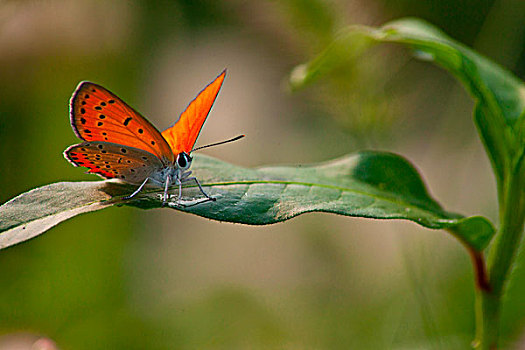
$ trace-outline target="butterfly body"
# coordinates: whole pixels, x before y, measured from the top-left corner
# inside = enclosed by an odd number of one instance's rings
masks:
[[[215,200],[205,192],[196,178],[191,176],[189,169],[192,161],[190,154],[202,127],[219,91],[225,76],[225,70],[191,102],[175,124],[161,133],[145,118],[112,93],[100,86],[89,82],[81,82],[71,98],[70,107],[71,123],[74,131],[84,142],[71,146],[64,152],[64,156],[76,166],[88,167],[88,173],[93,173],[107,179],[115,178],[131,184],[140,185],[138,189],[126,198],[131,198],[141,191],[144,186],[151,185],[164,188],[162,199],[164,204],[168,199],[168,188],[175,184],[179,189],[177,203],[181,205],[182,183],[195,182],[207,200]]]

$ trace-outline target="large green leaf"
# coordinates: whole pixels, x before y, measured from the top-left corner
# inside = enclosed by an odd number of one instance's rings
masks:
[[[460,43],[455,41],[433,26],[418,19],[401,19],[387,24],[379,28],[352,26],[342,32],[326,50],[310,62],[298,67],[293,71],[290,81],[293,88],[301,87],[342,64],[348,64],[348,58],[356,56],[373,43],[382,42],[400,43],[412,48],[418,58],[435,62],[446,69],[462,82],[476,100],[475,120],[496,174],[499,188],[500,202],[504,193],[503,186],[510,176],[517,175],[519,158],[525,148],[525,85],[511,73]]]
[[[430,197],[421,178],[415,168],[405,159],[394,154],[377,152],[363,152],[314,166],[279,166],[250,169],[234,166],[206,156],[196,156],[194,164],[195,174],[205,186],[206,191],[218,199],[214,202],[207,202],[187,207],[176,206],[172,201],[168,202],[169,207],[217,220],[256,225],[270,224],[286,220],[306,212],[326,212],[358,217],[382,219],[406,219],[432,229],[447,229],[463,242],[477,250],[481,250],[489,243],[494,231],[492,224],[482,217],[464,217],[444,211],[438,203]],[[130,200],[123,199],[136,188],[129,185],[111,181],[65,182],[53,184],[32,190],[11,200],[0,207],[0,249],[34,237],[62,221],[78,214],[101,209],[113,205],[129,205],[145,209],[161,207],[162,188],[147,188]],[[202,197],[196,187],[188,187],[183,190],[186,203],[193,203],[187,198]]]

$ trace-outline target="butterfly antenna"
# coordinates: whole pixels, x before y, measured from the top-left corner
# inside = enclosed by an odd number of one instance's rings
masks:
[[[244,135],[240,135],[235,137],[234,138],[219,142],[203,146],[198,147],[191,150],[191,152],[202,149],[206,148],[223,144],[232,142],[240,139],[246,136]]]

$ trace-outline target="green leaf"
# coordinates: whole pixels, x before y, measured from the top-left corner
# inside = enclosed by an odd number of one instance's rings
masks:
[[[488,220],[480,217],[465,218],[460,215],[446,212],[428,193],[423,182],[416,169],[405,159],[394,154],[377,152],[363,152],[313,166],[279,166],[250,169],[239,167],[205,156],[196,156],[193,169],[208,193],[217,198],[215,202],[207,202],[187,207],[180,207],[174,203],[176,196],[169,201],[167,206],[215,220],[255,225],[264,225],[283,221],[307,212],[326,212],[350,216],[380,219],[406,219],[431,229],[447,229],[463,242],[477,250],[483,249],[491,239],[494,229]],[[146,209],[161,207],[162,189],[153,187],[146,188],[131,200],[123,198],[133,192],[136,186],[110,181],[91,182],[64,182],[41,187],[18,196],[0,207],[0,249],[34,237],[62,221],[78,214],[101,209],[113,205],[128,205]],[[202,198],[197,187],[183,188],[185,203],[193,203],[187,198]]]
[[[292,88],[302,87],[343,64],[348,64],[348,58],[356,56],[373,43],[389,42],[403,44],[413,49],[417,58],[434,62],[443,67],[456,77],[474,97],[476,101],[474,117],[486,149],[490,157],[497,178],[501,204],[504,184],[514,174],[515,164],[525,148],[525,85],[510,72],[458,42],[452,39],[436,28],[424,21],[409,18],[391,22],[379,28],[352,26],[343,31],[327,49],[309,63],[299,66],[291,73],[290,82]]]

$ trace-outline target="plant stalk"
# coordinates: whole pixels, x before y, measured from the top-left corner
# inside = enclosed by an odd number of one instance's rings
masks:
[[[500,232],[496,235],[494,244],[490,251],[488,259],[488,263],[490,279],[490,283],[495,293],[502,294],[503,290],[523,236],[525,217],[525,189],[523,185],[525,179],[519,179],[520,175],[516,173],[507,189],[508,189],[505,204],[502,215]],[[524,177],[525,173],[520,176]]]
[[[500,209],[501,227],[489,252],[488,261],[488,288],[483,288],[482,284],[476,282],[476,339],[473,345],[476,349],[487,350],[497,349],[502,300],[505,291],[506,283],[512,270],[513,264],[521,242],[524,231],[525,217],[525,168],[522,155],[518,160],[513,170],[507,178],[508,180],[503,187],[505,191],[503,205]]]
[[[478,289],[476,292],[476,304],[475,308],[476,316],[476,337],[472,345],[474,349],[485,350],[493,350],[497,349],[498,335],[500,315],[500,309],[501,297],[490,292],[490,291]]]

